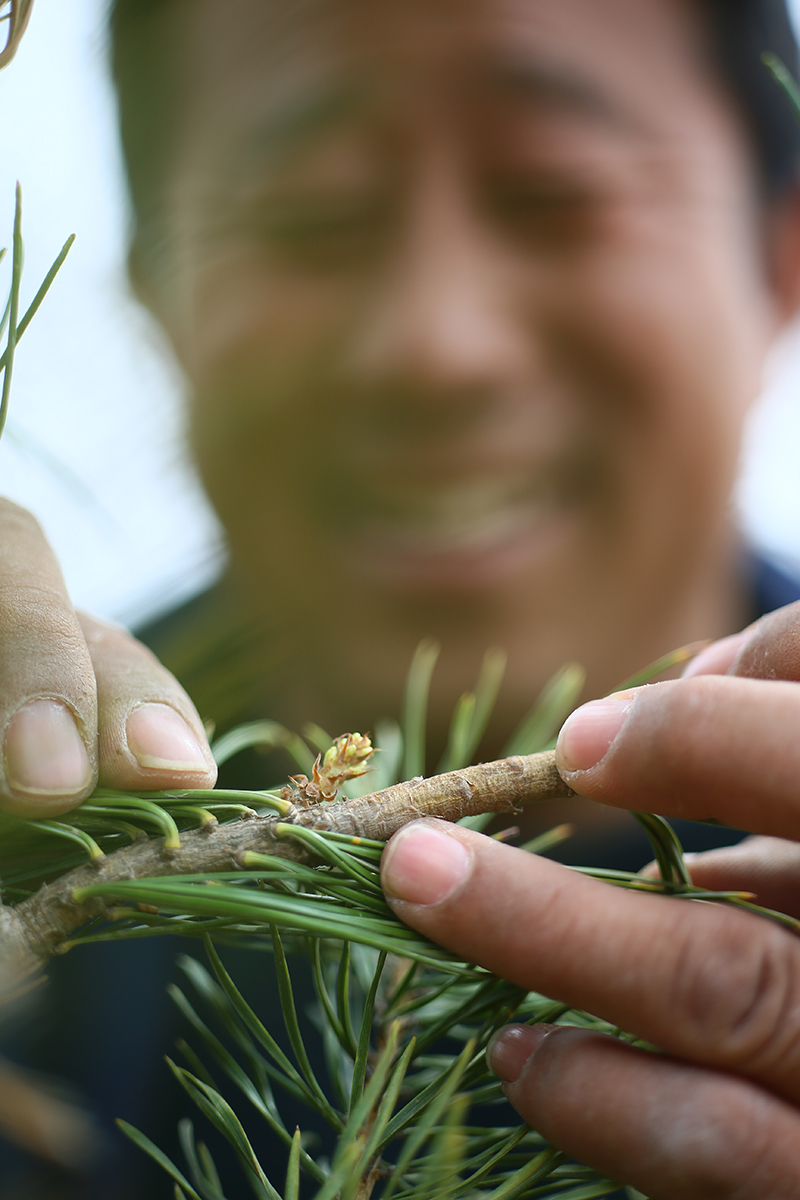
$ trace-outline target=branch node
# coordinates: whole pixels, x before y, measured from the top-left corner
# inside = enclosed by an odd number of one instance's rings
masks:
[[[458,777],[458,786],[465,800],[468,802],[472,799],[475,789],[474,785],[464,776],[462,775]]]

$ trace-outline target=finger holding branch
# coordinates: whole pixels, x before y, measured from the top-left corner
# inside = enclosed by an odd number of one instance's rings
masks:
[[[409,924],[457,954],[522,987],[591,1012],[674,1055],[723,1070],[741,1072],[795,1102],[800,1102],[800,941],[786,930],[742,911],[614,888],[555,863],[459,827],[428,821],[407,826],[388,844],[383,863],[382,884],[396,912]]]
[[[786,1200],[797,1196],[800,1176],[797,1146],[800,1135],[800,1116],[791,1105],[744,1080],[634,1048],[610,1037],[568,1027],[513,1026],[503,1031],[489,1050],[490,1063],[503,1081],[507,1097],[527,1122],[561,1150],[613,1178],[631,1185],[654,1200],[735,1200]]]
[[[408,924],[459,955],[523,987],[593,1013],[651,1043],[681,1063],[578,1034],[557,1032],[540,1047],[529,1030],[518,1036],[508,1032],[495,1042],[496,1069],[507,1082],[507,1095],[527,1120],[560,1148],[654,1196],[763,1195],[791,1195],[800,1184],[800,1160],[794,1142],[800,1128],[800,942],[786,931],[743,912],[617,889],[465,829],[427,821],[405,827],[389,844],[383,858],[383,884],[394,910]],[[752,1174],[754,1191],[738,1192],[744,1164]],[[761,1174],[754,1170],[767,1150]]]
[[[0,764],[0,802],[7,811],[40,814],[65,811],[89,794],[97,781],[97,697],[93,666],[80,626],[68,597],[61,572],[39,526],[28,512],[7,500],[0,500],[0,735],[4,752]]]
[[[733,827],[772,836],[800,839],[800,741],[795,734],[800,725],[800,685],[793,682],[711,675],[652,685],[592,702],[575,711],[563,727],[555,750],[560,773],[577,793],[605,804],[692,820],[716,820]]]
[[[712,645],[695,659],[682,680],[637,688],[583,705],[567,719],[559,736],[556,755],[559,772],[577,793],[602,803],[695,820],[712,819],[756,833],[800,840],[800,741],[795,734],[800,725],[800,602],[770,614],[742,633]]]
[[[88,796],[98,782],[106,786],[150,790],[172,786],[199,787],[214,785],[216,769],[200,719],[184,690],[149,651],[124,630],[74,611],[60,567],[39,525],[30,513],[9,501],[0,498],[0,808],[22,816],[52,816],[68,811]]]
[[[684,859],[695,887],[711,891],[751,893],[760,907],[786,914],[796,919],[800,918],[800,845],[784,839],[752,836],[733,846],[727,846],[700,853],[684,855]],[[642,873],[656,879],[660,877],[657,864],[652,862]]]

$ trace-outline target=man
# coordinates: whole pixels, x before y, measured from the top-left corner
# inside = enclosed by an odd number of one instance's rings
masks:
[[[602,695],[637,667],[682,642],[732,633],[761,611],[728,505],[744,420],[769,344],[795,310],[800,273],[800,215],[793,183],[798,145],[787,107],[758,62],[761,48],[795,54],[782,4],[652,0],[404,3],[333,0],[309,6],[259,0],[120,0],[115,11],[115,60],[136,222],[131,268],[140,294],[162,322],[192,385],[190,436],[204,480],[230,535],[232,569],[223,586],[184,616],[184,650],[164,652],[206,716],[226,723],[241,711],[267,713],[294,727],[310,718],[334,731],[371,726],[377,713],[396,710],[408,659],[421,636],[436,634],[444,646],[431,709],[435,743],[489,643],[509,650],[510,672],[482,753],[491,756],[553,670],[571,659],[587,666],[587,694]],[[63,812],[100,781],[120,787],[199,786],[215,777],[201,723],[185,692],[151,656],[121,633],[73,613],[55,567],[27,517],[4,510],[3,714],[5,803],[17,811]],[[506,894],[530,908],[528,876],[518,868],[511,886],[482,843],[467,841],[457,911],[447,889],[421,897],[413,892],[413,868],[393,851],[387,885],[408,918],[481,959],[480,920],[464,863],[482,862],[493,898]],[[634,799],[589,769],[573,777],[577,791],[624,805]],[[637,1181],[635,1129],[608,1160],[616,1177]],[[711,690],[712,767],[719,773],[731,721],[718,724]],[[447,870],[439,832],[423,860],[434,882]],[[221,646],[242,673],[222,682],[208,668]],[[767,684],[783,713],[793,695]],[[660,1152],[677,1162],[670,1125]],[[491,963],[511,974],[502,943]],[[645,976],[637,1003],[655,1004]],[[568,1120],[552,1134],[568,1144]],[[573,986],[552,974],[553,992]]]

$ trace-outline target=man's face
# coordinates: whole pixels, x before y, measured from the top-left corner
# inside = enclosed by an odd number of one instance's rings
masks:
[[[719,587],[729,580],[727,509],[745,408],[757,389],[762,357],[775,320],[759,251],[752,165],[735,109],[709,71],[694,10],[675,0],[231,0],[197,0],[185,9],[190,112],[171,180],[167,253],[155,300],[193,384],[192,437],[204,479],[230,535],[234,565],[331,696],[365,695],[365,718],[396,698],[413,646],[428,633],[444,641],[443,705],[472,678],[483,649],[495,642],[511,652],[508,712],[528,702],[548,674],[569,658],[585,662],[598,689],[686,636],[720,633]]]

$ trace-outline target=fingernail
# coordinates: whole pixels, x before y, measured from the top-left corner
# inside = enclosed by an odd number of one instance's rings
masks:
[[[581,706],[568,718],[561,730],[556,749],[558,767],[567,772],[584,771],[593,767],[603,759],[623,725],[632,702],[633,692],[629,691],[616,694]]]
[[[158,703],[147,703],[133,710],[128,716],[126,729],[128,746],[141,767],[178,772],[206,772],[209,765],[198,740],[183,718],[173,709],[167,705]]]
[[[532,1026],[520,1025],[507,1026],[494,1035],[487,1046],[486,1059],[489,1069],[505,1083],[513,1083],[518,1080],[531,1056],[542,1041],[557,1026],[542,1024]]]
[[[87,788],[91,781],[92,772],[87,751],[72,714],[66,706],[54,700],[41,699],[26,704],[13,715],[8,726],[5,743],[5,763],[8,786],[13,792],[41,797],[66,797],[78,794]]]
[[[381,873],[382,885],[388,897],[420,905],[431,905],[444,900],[468,877],[471,864],[471,853],[460,840],[446,831],[442,823],[423,821],[405,827],[395,834],[384,852]]]

